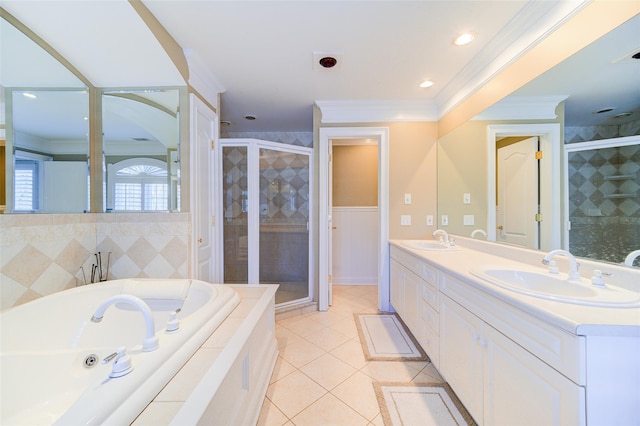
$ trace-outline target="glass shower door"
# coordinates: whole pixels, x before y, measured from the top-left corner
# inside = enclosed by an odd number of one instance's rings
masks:
[[[311,300],[310,260],[310,241],[309,224],[311,220],[310,195],[310,181],[311,149],[255,140],[222,140],[222,182],[224,277],[224,283],[268,284],[273,283],[280,284],[276,296],[276,305],[291,304]]]
[[[223,227],[224,249],[224,283],[248,283],[248,251],[249,247],[248,232],[248,181],[247,177],[248,167],[248,148],[244,146],[231,146],[222,148],[223,163],[222,168],[223,177],[222,181],[223,207],[224,223]]]
[[[260,183],[259,206],[259,235],[260,255],[259,278],[260,283],[278,283],[280,286],[276,295],[276,304],[286,303],[309,297],[309,232],[308,227],[309,219],[309,155],[264,148],[260,148],[259,155]]]

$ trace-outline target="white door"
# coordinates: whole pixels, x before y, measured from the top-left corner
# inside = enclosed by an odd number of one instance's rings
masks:
[[[194,268],[194,278],[208,282],[219,281],[220,277],[214,277],[213,264],[214,255],[213,236],[213,192],[214,188],[212,178],[215,174],[213,158],[213,148],[217,136],[215,132],[217,120],[216,114],[196,96],[191,95],[191,182],[194,189],[193,194],[192,206],[194,225],[193,235],[194,241],[194,258],[193,262]]]
[[[533,137],[498,149],[497,170],[498,177],[497,188],[497,229],[496,236],[498,241],[535,249],[539,248],[538,236],[539,232],[536,217],[538,210],[538,161],[535,156],[538,149],[538,137]]]

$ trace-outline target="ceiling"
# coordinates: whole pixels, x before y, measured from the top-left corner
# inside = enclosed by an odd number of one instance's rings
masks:
[[[416,101],[433,112],[435,120],[444,115],[540,39],[566,17],[588,3],[583,1],[478,0],[468,1],[315,1],[295,0],[289,1],[143,0],[144,4],[185,51],[198,57],[212,79],[221,87],[220,119],[231,123],[222,132],[295,131],[312,131],[313,104],[318,100]],[[48,42],[98,87],[183,86],[185,81],[143,21],[126,0],[80,2],[63,0],[33,1],[3,0],[3,7]],[[625,105],[612,98],[609,103],[635,109],[638,118],[640,91],[638,63],[627,63],[626,71],[609,78],[603,64],[639,48],[640,26],[637,18],[628,26],[622,44],[617,38],[595,48],[596,53],[565,66],[557,76],[550,72],[518,92],[523,95],[544,94],[567,95],[567,120],[574,120],[569,104],[589,110],[602,108],[602,95],[614,92],[627,99]],[[339,64],[329,71],[314,64],[314,53],[336,55]],[[478,36],[472,44],[460,47],[452,45],[453,38],[463,31],[474,31]],[[435,83],[431,88],[420,88],[418,84],[428,79]],[[598,96],[597,106],[592,106],[592,96]],[[254,115],[256,120],[245,120],[245,115]],[[623,81],[627,89],[615,89]],[[576,78],[575,66],[579,67],[580,79]],[[597,70],[595,77],[588,73]]]

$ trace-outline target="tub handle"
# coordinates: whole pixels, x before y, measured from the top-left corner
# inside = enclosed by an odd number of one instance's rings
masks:
[[[118,354],[118,352],[114,352],[107,356],[103,359],[102,364],[106,364],[115,358]]]

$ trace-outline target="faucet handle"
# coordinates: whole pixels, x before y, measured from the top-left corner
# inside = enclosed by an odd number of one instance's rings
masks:
[[[131,361],[131,357],[126,353],[126,348],[121,346],[118,350],[117,357],[113,364],[112,372],[110,373],[109,377],[114,378],[118,378],[128,374],[133,370],[133,366]]]

